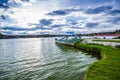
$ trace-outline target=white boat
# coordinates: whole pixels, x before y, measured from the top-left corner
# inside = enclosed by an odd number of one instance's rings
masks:
[[[71,45],[69,46],[74,46],[75,43],[80,41],[82,39],[74,38],[69,39],[67,38],[63,38],[61,39],[55,39],[55,42],[60,44]]]

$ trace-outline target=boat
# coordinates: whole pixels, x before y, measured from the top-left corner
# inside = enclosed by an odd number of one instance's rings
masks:
[[[81,39],[76,37],[74,38],[68,39],[68,37],[64,38],[59,39],[55,38],[55,42],[61,44],[69,45],[70,46],[74,46],[75,43],[80,41]]]

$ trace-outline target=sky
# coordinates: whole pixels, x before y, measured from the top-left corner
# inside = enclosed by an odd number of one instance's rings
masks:
[[[0,32],[4,34],[13,34],[17,35],[30,34],[36,34],[34,35],[41,34],[65,34],[69,32],[74,33],[91,33],[102,32],[115,31],[116,29],[120,29],[120,0],[0,0]]]

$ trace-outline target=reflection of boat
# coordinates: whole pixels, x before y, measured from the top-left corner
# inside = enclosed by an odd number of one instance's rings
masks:
[[[60,39],[55,39],[55,42],[58,43],[67,45],[74,46],[75,43],[80,41],[80,38],[74,38],[68,39],[68,37]]]

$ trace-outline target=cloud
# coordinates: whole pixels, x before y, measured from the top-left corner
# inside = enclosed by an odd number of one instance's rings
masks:
[[[16,21],[12,19],[12,17],[7,16],[9,15],[0,14],[0,27],[3,27],[12,25],[16,23]]]
[[[31,0],[20,0],[24,2],[29,2]]]
[[[120,10],[112,10],[108,13],[112,15],[118,15],[116,14],[120,15]]]
[[[7,6],[8,3],[8,0],[0,0],[0,8],[8,8],[8,4]]]
[[[49,15],[54,16],[59,15],[59,16],[63,15],[67,15],[68,13],[66,11],[62,10],[58,10],[51,12],[46,15]]]
[[[112,10],[113,7],[111,6],[107,6],[103,5],[105,6],[101,6],[93,8],[83,9],[79,7],[75,8],[77,7],[74,8],[66,9],[57,10],[47,13],[47,15],[54,16],[64,16],[69,14],[73,12],[83,12],[87,14],[99,14],[103,12],[105,12],[106,13],[112,11],[110,12],[113,13],[117,12],[115,13],[119,12],[119,10],[115,10],[111,11]]]
[[[110,6],[101,6],[93,9],[89,8],[89,9],[85,11],[85,13],[90,14],[99,14],[99,13],[111,10],[113,8]]]
[[[120,9],[120,0],[113,0],[113,6],[118,9]]]
[[[117,25],[118,24],[120,24],[120,17],[116,17],[114,18],[113,18],[107,21],[108,22],[110,22]]]
[[[7,5],[0,3],[0,8],[9,8]]]
[[[32,2],[31,1],[33,0],[0,0],[0,8],[4,8],[17,7],[30,5]]]
[[[8,0],[8,4],[7,5],[13,8],[22,7],[26,6],[30,6],[38,0]]]
[[[59,25],[55,24],[57,25],[52,25],[51,28],[57,28],[65,26],[66,25]]]
[[[6,16],[5,15],[1,15],[1,17],[0,15],[1,19],[5,20],[6,18]]]
[[[8,0],[0,0],[0,3],[3,3],[7,4],[8,2]]]
[[[52,2],[49,0],[6,0],[0,0],[1,5],[0,12],[0,26],[2,26],[2,30],[9,34],[11,33],[12,34],[16,33],[21,34],[26,34],[39,33],[43,34],[51,33],[55,34],[60,33],[64,33],[68,31],[81,32],[85,33],[86,32],[101,32],[108,29],[108,30],[112,31],[111,30],[119,29],[120,21],[120,16],[119,18],[120,10],[118,3],[119,5],[120,0],[83,0],[53,0]],[[6,9],[2,7],[8,6],[11,8]],[[6,2],[1,2],[3,1],[8,1]],[[2,8],[3,10],[2,12],[1,10]],[[64,6],[63,4],[64,2]]]
[[[50,26],[48,25],[52,24],[53,19],[42,19],[39,21],[41,26]]]
[[[95,32],[97,31],[99,32],[103,32],[101,31],[105,28],[110,28],[109,30],[113,29],[113,26],[115,25],[112,25],[116,23],[114,22],[119,23],[119,18],[116,18],[108,14],[113,14],[109,12],[115,11],[114,10],[112,6],[105,5],[103,6],[104,5],[101,6],[92,8],[84,9],[80,9],[79,7],[77,8],[72,8],[74,7],[67,9],[62,10],[64,9],[59,10],[62,11],[63,11],[67,14],[61,15],[62,14],[58,15],[60,14],[54,14],[54,16],[60,15],[58,17],[60,18],[57,20],[55,20],[57,23],[56,22],[51,30],[55,28],[56,28],[62,31],[67,31],[71,30],[69,31],[73,30],[77,32],[78,31],[80,32],[88,30]],[[64,22],[64,24],[59,24],[62,22]],[[118,12],[115,13],[118,14]],[[90,15],[93,14],[95,15]],[[96,31],[94,30],[97,29]],[[51,16],[53,16],[52,14]],[[87,14],[84,14],[85,13]],[[63,16],[65,17],[62,17]],[[107,17],[104,17],[105,16]],[[109,26],[110,25],[112,26]]]
[[[75,8],[65,9],[57,10],[47,13],[47,15],[56,16],[64,16],[70,14],[72,12],[78,12],[83,10],[78,7]]]
[[[109,4],[114,0],[64,0],[62,4],[62,6],[65,6],[69,7],[74,6],[78,6],[82,8],[94,7],[102,5],[108,3]],[[64,4],[65,5],[63,5],[63,4]]]
[[[96,27],[100,24],[98,23],[86,23],[86,27],[92,28],[95,27]]]
[[[42,31],[50,30],[50,31],[54,28],[42,26],[40,27],[36,27],[38,26],[31,28],[27,28],[15,27],[16,26],[10,27],[11,26],[7,27],[3,27],[1,28],[2,32],[7,32],[5,31],[9,32],[13,31],[13,32],[17,31],[22,32],[26,32],[24,31],[29,32],[34,32],[39,30]]]
[[[0,28],[4,30],[17,31],[26,31],[29,30],[27,31],[34,30],[36,29],[34,28],[25,28],[13,27],[2,27],[4,28]]]

